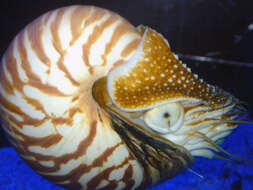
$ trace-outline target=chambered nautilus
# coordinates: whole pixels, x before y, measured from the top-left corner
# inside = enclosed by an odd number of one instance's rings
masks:
[[[194,156],[213,157],[215,152],[226,152],[218,146],[232,131],[240,121],[233,122],[234,118],[245,111],[244,107],[240,101],[227,92],[217,87],[206,83],[190,70],[171,50],[168,42],[161,34],[148,27],[140,26],[136,28],[118,15],[107,10],[91,6],[71,6],[51,11],[41,16],[23,29],[14,39],[2,58],[0,74],[0,105],[2,124],[8,138],[23,159],[40,174],[55,183],[70,189],[141,189],[158,183],[174,176],[192,164]]]

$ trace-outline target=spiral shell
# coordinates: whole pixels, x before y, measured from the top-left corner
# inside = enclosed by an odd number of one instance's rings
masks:
[[[140,36],[134,27],[121,17],[111,12],[94,7],[73,6],[66,8],[62,8],[43,15],[30,24],[20,33],[15,38],[2,59],[1,82],[1,112],[4,123],[5,129],[12,143],[24,159],[28,163],[41,174],[54,181],[67,187],[81,188],[81,184],[88,189],[102,186],[119,187],[123,186],[134,188],[142,184],[143,174],[140,165],[129,153],[124,143],[110,126],[110,121],[95,103],[91,96],[91,87],[95,80],[106,75],[116,65],[126,61],[136,48],[140,40]]]
[[[161,35],[152,30],[141,27],[137,29],[120,16],[107,10],[89,6],[71,6],[46,13],[24,28],[15,38],[2,58],[1,67],[0,93],[1,115],[5,131],[10,141],[25,161],[39,173],[55,183],[71,189],[139,189],[152,185],[175,175],[192,163],[194,158],[189,154],[211,157],[205,149],[211,147],[205,143],[198,143],[200,139],[196,137],[192,140],[189,136],[194,136],[193,131],[202,130],[201,125],[206,126],[206,119],[208,114],[216,118],[220,118],[233,109],[237,103],[231,96],[204,83],[193,74],[182,64],[170,50],[168,43]],[[163,80],[172,80],[158,73],[160,83],[156,89],[156,83],[150,83],[154,90],[140,92],[140,101],[135,101],[135,94],[128,97],[121,93],[126,88],[131,88],[130,84],[136,86],[131,79],[131,75],[139,76],[138,81],[142,80],[142,87],[145,83],[146,65],[143,61],[153,56],[147,49],[152,40],[161,44],[162,53],[169,57],[157,67],[157,71],[167,70],[168,62],[172,62],[172,66],[180,69],[177,73],[187,73],[187,80],[199,84],[200,87],[189,86],[192,90],[179,91],[184,84],[180,83],[181,87],[174,87],[168,90],[167,83]],[[232,124],[220,125],[224,133],[220,134],[215,130],[210,130],[206,132],[210,138],[216,135],[215,141],[229,134],[236,125]],[[171,129],[162,129],[163,124],[167,125],[168,121],[159,119],[161,114],[165,110],[174,115],[174,120],[170,120]],[[213,127],[218,125],[217,119],[210,119],[208,124]],[[135,122],[135,116],[142,119],[142,123]],[[234,119],[238,112],[226,117]],[[135,55],[144,55],[140,61]],[[138,73],[138,67],[145,73]],[[202,96],[200,89],[207,94]],[[160,86],[166,86],[165,92]],[[151,130],[141,125],[150,126]],[[206,93],[213,89],[213,93]],[[105,79],[109,74],[109,80]],[[219,106],[225,103],[225,107]],[[127,113],[126,110],[135,113]],[[149,73],[153,71],[150,67]]]

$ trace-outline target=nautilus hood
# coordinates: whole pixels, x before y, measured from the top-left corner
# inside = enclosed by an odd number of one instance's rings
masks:
[[[123,64],[112,71],[108,76],[107,87],[109,94],[115,104],[122,109],[129,111],[138,111],[145,110],[164,104],[174,102],[185,102],[189,101],[197,103],[203,103],[215,107],[223,106],[229,103],[231,97],[229,94],[215,86],[205,83],[204,80],[199,78],[197,74],[192,73],[190,68],[189,68],[179,60],[178,56],[171,51],[169,44],[163,36],[152,29],[141,26],[138,28],[141,33],[143,33],[143,37],[137,50],[128,62]]]

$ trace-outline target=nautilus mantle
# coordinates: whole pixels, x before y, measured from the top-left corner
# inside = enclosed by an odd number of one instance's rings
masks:
[[[161,34],[148,27],[140,26],[136,28],[118,15],[107,10],[91,6],[71,6],[51,11],[43,15],[25,27],[14,39],[1,59],[0,82],[0,106],[2,125],[10,141],[20,155],[34,170],[54,183],[70,189],[111,189],[142,189],[156,184],[174,176],[192,164],[194,156],[201,156],[211,158],[222,149],[218,146],[238,125],[232,120],[244,111],[240,101],[225,91],[215,86],[207,84],[195,74],[172,52],[168,42]]]

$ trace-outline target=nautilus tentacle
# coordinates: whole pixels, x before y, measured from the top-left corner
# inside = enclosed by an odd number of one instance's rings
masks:
[[[195,75],[172,53],[169,45],[162,35],[151,29],[141,26],[136,29],[124,19],[118,15],[106,10],[90,6],[71,6],[46,13],[24,28],[14,39],[1,60],[0,81],[0,108],[3,127],[12,144],[27,163],[39,173],[55,183],[71,189],[140,189],[157,183],[175,175],[192,164],[194,155],[213,157],[212,149],[218,151],[215,143],[219,144],[237,125],[230,121],[243,112],[239,101],[226,92],[216,87],[209,85]]]
[[[154,131],[162,137],[184,147],[190,151],[191,155],[210,157],[214,155],[208,148],[218,150],[203,138],[203,134],[219,144],[225,136],[231,133],[237,124],[229,121],[233,120],[237,116],[245,111],[240,102],[230,94],[215,86],[206,83],[195,74],[191,72],[191,69],[181,62],[175,54],[171,50],[167,41],[162,35],[151,29],[141,26],[137,29],[144,35],[135,54],[128,62],[121,65],[108,74],[107,87],[108,94],[116,107],[126,112],[145,112],[137,118],[131,120],[138,123],[147,129]]]

